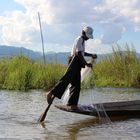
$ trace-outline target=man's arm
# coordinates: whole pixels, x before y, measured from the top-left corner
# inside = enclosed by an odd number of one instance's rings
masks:
[[[91,63],[87,63],[82,54],[82,52],[78,52],[76,53],[79,58],[83,64],[89,67],[92,67],[92,64]]]
[[[98,57],[97,56],[96,54],[92,54],[90,53],[84,52],[84,56],[91,57],[94,59]]]
[[[92,57],[92,54],[90,53],[84,52],[84,56]]]

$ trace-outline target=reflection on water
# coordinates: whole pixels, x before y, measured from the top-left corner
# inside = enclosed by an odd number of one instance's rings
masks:
[[[78,136],[77,133],[78,135],[81,131],[81,129],[83,129],[87,128],[87,129],[94,126],[94,127],[97,126],[98,122],[99,121],[95,118],[89,118],[91,119],[87,119],[75,122],[75,123],[68,125],[67,125],[66,129],[68,134],[70,134],[65,138],[69,139],[74,140],[78,138]]]
[[[45,124],[44,128],[39,124],[37,124],[37,120],[40,115],[44,110],[46,106],[46,100],[43,92],[39,91],[33,91],[29,93],[10,92],[6,91],[0,91],[0,138],[7,138],[28,139],[32,139],[53,140],[57,139],[75,140],[75,139],[82,140],[88,140],[92,139],[101,140],[138,140],[140,136],[140,119],[127,119],[121,118],[112,121],[114,122],[110,124],[99,124],[97,119],[91,116],[82,115],[61,111],[57,109],[52,105],[48,113]],[[89,104],[94,103],[114,101],[131,100],[136,100],[140,99],[140,89],[119,89],[101,88],[93,89],[82,91],[80,98],[80,104]],[[60,100],[54,100],[54,104],[60,103]]]

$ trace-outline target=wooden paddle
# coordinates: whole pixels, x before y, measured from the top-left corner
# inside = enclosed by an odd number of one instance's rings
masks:
[[[38,120],[39,123],[42,123],[45,119],[48,111],[55,97],[54,95],[52,98],[52,100],[48,105],[45,110],[41,115]]]

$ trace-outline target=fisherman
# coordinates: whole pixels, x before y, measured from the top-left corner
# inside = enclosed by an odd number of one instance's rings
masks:
[[[77,109],[78,102],[80,93],[81,83],[81,68],[84,68],[85,66],[93,68],[91,63],[87,63],[85,59],[84,60],[84,56],[88,56],[93,58],[94,59],[98,57],[96,56],[98,55],[85,52],[85,41],[87,41],[89,39],[93,39],[93,30],[91,27],[87,26],[85,27],[84,27],[82,31],[81,36],[77,37],[75,41],[71,52],[71,56],[69,60],[69,64],[67,69],[64,75],[63,76],[57,83],[47,94],[47,100],[48,104],[51,104],[54,98],[56,97],[60,99],[61,99],[62,96],[69,84],[71,85],[70,88],[70,96],[67,105],[71,110],[73,110]]]

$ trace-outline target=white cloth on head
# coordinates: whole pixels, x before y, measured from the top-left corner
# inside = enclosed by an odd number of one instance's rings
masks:
[[[75,41],[71,52],[71,56],[78,52],[82,52],[83,56],[84,56],[85,48],[85,43],[82,37],[80,36],[78,37],[77,37]]]

